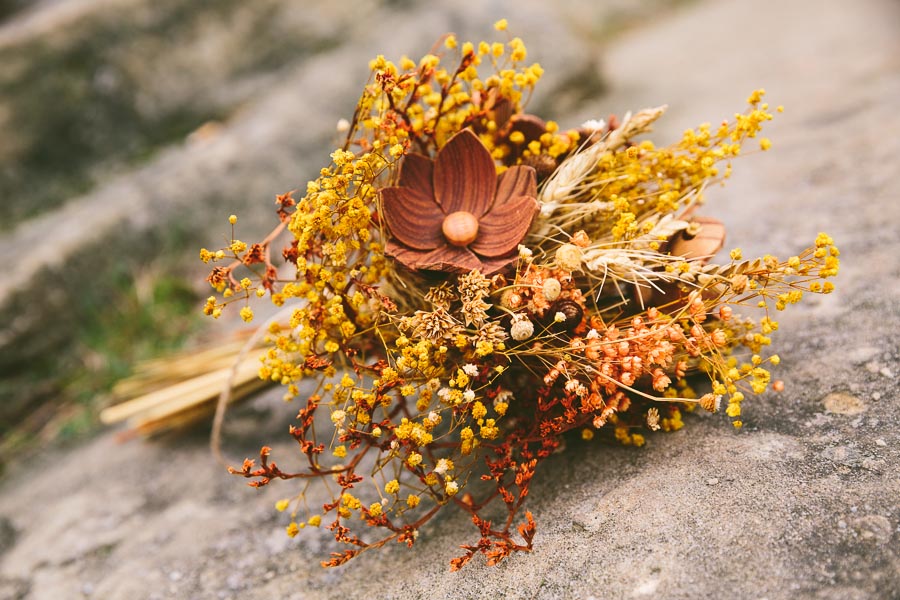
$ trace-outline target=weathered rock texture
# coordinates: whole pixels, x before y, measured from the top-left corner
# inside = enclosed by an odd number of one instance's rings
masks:
[[[49,451],[16,465],[0,485],[0,598],[767,598],[867,599],[900,597],[900,418],[898,418],[898,334],[900,332],[900,180],[895,175],[900,152],[900,7],[889,0],[746,3],[738,0],[692,4],[620,36],[603,54],[610,95],[592,103],[574,102],[583,117],[668,102],[672,107],[655,138],[672,139],[683,128],[730,115],[749,91],[764,84],[773,103],[788,106],[767,133],[776,143],[771,153],[743,157],[726,189],[710,191],[708,212],[724,218],[729,227],[729,245],[743,247],[745,255],[770,251],[790,256],[825,229],[837,239],[844,256],[837,292],[783,314],[776,338],[782,360],[783,393],[745,403],[745,429],[736,433],[722,416],[689,416],[687,428],[675,434],[652,435],[643,450],[575,443],[540,469],[528,504],[540,524],[534,554],[516,556],[494,569],[476,561],[460,573],[447,572],[457,545],[473,541],[473,529],[460,514],[447,515],[423,531],[413,551],[398,546],[328,572],[316,566],[329,549],[327,531],[306,530],[290,541],[283,533],[284,517],[271,510],[276,499],[288,495],[287,486],[255,492],[226,475],[209,457],[203,436],[118,445],[110,433],[69,451]],[[478,35],[473,23],[508,15],[534,56],[564,74],[589,59],[573,34],[588,19],[556,18],[545,3],[433,9],[426,27],[420,12],[374,12],[359,29],[359,44],[309,62],[200,150],[178,147],[130,179],[110,184],[89,196],[139,222],[155,214],[148,203],[212,197],[233,184],[264,197],[296,182],[287,176],[295,159],[327,138],[327,127],[347,98],[334,90],[323,96],[313,84],[333,78],[335,65],[348,66],[348,88],[356,68],[375,49],[389,53],[421,51],[424,41],[443,29]],[[287,414],[275,397],[233,415],[227,451],[235,458],[285,436]],[[137,185],[139,199],[129,210],[116,208],[112,186]],[[317,117],[311,124],[285,107],[305,102]],[[284,154],[268,147],[275,141],[290,145]]]

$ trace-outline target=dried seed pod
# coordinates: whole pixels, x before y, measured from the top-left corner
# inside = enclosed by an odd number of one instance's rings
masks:
[[[553,303],[547,313],[553,319],[557,313],[562,313],[565,318],[563,321],[556,323],[557,327],[567,331],[574,330],[582,321],[584,314],[582,307],[575,301],[567,299],[563,299]]]
[[[582,249],[573,244],[565,243],[558,248],[555,255],[557,265],[562,269],[570,272],[580,270],[583,257]]]
[[[673,237],[669,250],[672,256],[679,256],[693,260],[697,260],[704,265],[712,256],[722,248],[725,238],[725,227],[720,221],[707,217],[694,217],[687,229]]]
[[[557,160],[547,154],[540,154],[536,155],[529,155],[522,160],[522,164],[529,166],[535,169],[538,181],[541,181],[552,175],[558,165]]]
[[[522,298],[520,293],[511,288],[506,290],[501,294],[500,303],[503,307],[511,309],[518,309],[522,304]]]
[[[558,279],[552,277],[545,280],[542,287],[543,294],[547,301],[553,302],[559,297],[561,290],[561,285]]]

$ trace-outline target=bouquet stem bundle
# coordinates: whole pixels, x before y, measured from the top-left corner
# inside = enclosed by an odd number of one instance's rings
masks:
[[[102,410],[100,417],[103,424],[129,423],[125,435],[154,435],[193,424],[211,415],[215,410],[217,400],[227,383],[231,388],[230,402],[239,402],[271,383],[258,378],[259,359],[255,356],[242,357],[247,342],[241,340],[215,346],[202,351],[185,353],[140,364],[135,374],[117,384],[111,392],[118,402]]]

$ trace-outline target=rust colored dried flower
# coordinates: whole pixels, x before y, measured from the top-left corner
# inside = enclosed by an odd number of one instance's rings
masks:
[[[511,167],[498,177],[494,163],[488,151],[471,131],[463,130],[448,141],[433,161],[421,155],[411,154],[406,157],[400,176],[399,186],[383,188],[380,192],[383,215],[393,237],[387,242],[386,253],[411,269],[466,272],[477,269],[486,274],[496,273],[516,258],[516,248],[527,232],[538,210],[535,174],[533,168],[522,166]]]

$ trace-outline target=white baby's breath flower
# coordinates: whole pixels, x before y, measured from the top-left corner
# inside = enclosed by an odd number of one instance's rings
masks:
[[[470,402],[474,401],[475,397],[475,392],[471,389],[467,390],[463,393],[463,397],[466,402]]]
[[[581,124],[580,128],[590,131],[598,131],[605,130],[607,126],[606,120],[600,119],[591,119],[586,121]]]
[[[347,132],[350,128],[350,123],[346,118],[342,118],[337,121],[336,127],[336,131],[340,133]]]
[[[443,458],[438,460],[437,464],[434,469],[435,473],[442,475],[446,474],[451,468],[451,462]]]
[[[470,363],[466,363],[462,368],[465,374],[471,377],[477,377],[479,373],[477,366]]]

